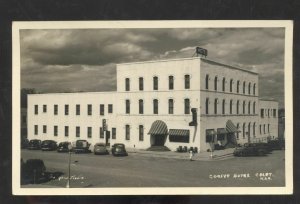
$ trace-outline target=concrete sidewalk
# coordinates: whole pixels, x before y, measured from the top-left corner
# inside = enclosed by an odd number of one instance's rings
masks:
[[[141,150],[130,148],[126,148],[127,152],[130,154],[135,154],[143,156],[153,157],[168,158],[181,159],[185,160],[189,160],[189,154],[188,152],[182,153],[171,151],[159,152],[161,151],[151,151]],[[233,155],[234,148],[227,148],[229,149],[219,150],[215,150],[213,153],[213,157],[211,157],[211,152],[205,152],[195,153],[193,157],[193,160],[198,161],[210,161],[221,160],[232,157]]]

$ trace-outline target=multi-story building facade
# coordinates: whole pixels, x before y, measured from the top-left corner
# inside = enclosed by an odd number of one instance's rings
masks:
[[[108,144],[123,143],[128,147],[146,149],[152,146],[165,146],[173,150],[180,146],[195,147],[201,151],[205,151],[211,148],[212,144],[218,144],[224,146],[230,146],[240,143],[250,142],[267,137],[278,137],[278,120],[277,115],[278,103],[273,101],[265,101],[259,100],[258,84],[258,73],[199,57],[117,64],[117,91],[111,92],[40,94],[33,94],[28,96],[28,135],[29,139],[37,138],[42,139],[52,139],[58,141],[74,141],[78,139],[87,139],[90,143],[103,142]],[[260,114],[263,108],[264,114]]]

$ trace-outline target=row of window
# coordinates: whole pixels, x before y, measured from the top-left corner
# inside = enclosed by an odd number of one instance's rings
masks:
[[[184,88],[186,89],[190,89],[190,75],[184,75]],[[170,75],[168,78],[169,82],[168,84],[168,88],[169,90],[173,90],[174,88],[174,76]],[[156,76],[154,76],[153,79],[153,90],[158,90],[159,88],[159,78]],[[144,79],[143,77],[139,77],[139,90],[142,91],[144,90]],[[130,78],[125,78],[125,91],[130,91]]]
[[[184,99],[184,114],[190,114],[190,99]],[[174,114],[174,100],[172,99],[168,99],[168,113],[170,114]],[[152,104],[153,102],[153,114],[158,114],[159,112],[158,99],[153,99]],[[131,103],[129,99],[125,100],[125,112],[126,114],[130,114],[131,110]],[[139,106],[139,114],[144,114],[144,100],[140,99],[138,102]]]
[[[248,123],[248,125],[245,123],[244,122],[241,126],[241,128],[239,123],[237,123],[237,128],[239,131],[240,127],[242,131],[241,132],[243,139],[248,135],[250,138],[251,132],[251,127],[252,129],[252,134],[255,139],[256,133],[256,123],[254,122],[252,126],[251,123],[252,122]],[[259,125],[259,133],[262,134],[270,133],[270,124],[262,124],[264,125]],[[240,130],[238,133],[237,131],[237,139],[239,139],[240,134]]]
[[[76,131],[76,137],[81,137],[81,127],[79,126],[77,126],[75,127]],[[92,127],[87,127],[87,138],[92,138]],[[64,126],[64,136],[67,137],[69,136],[69,126]],[[53,126],[53,134],[54,136],[58,136],[58,126]],[[102,127],[100,127],[99,130],[99,136],[100,138],[104,138],[104,132]],[[112,128],[111,133],[112,131],[112,139],[116,139],[116,128]],[[47,125],[43,125],[42,128],[43,135],[47,133]],[[38,125],[34,125],[34,134],[37,135],[38,135]]]
[[[236,102],[235,111],[236,114],[246,114],[246,105],[248,108],[247,114],[251,114],[256,114],[256,102],[251,103],[251,101],[248,102],[244,101],[240,102],[242,101],[237,100]],[[215,98],[213,104],[214,102],[214,109],[213,113],[215,114],[219,114],[219,110],[218,109],[219,105],[218,105],[220,101],[219,100],[218,98]],[[205,103],[206,107],[205,110],[205,114],[211,114],[210,111],[210,102],[209,98],[206,98],[206,102]],[[227,113],[226,108],[226,104],[227,104],[225,99],[224,98],[221,102],[222,106],[221,112],[222,114],[226,114]],[[234,110],[234,104],[233,100],[230,100],[229,103],[229,114],[233,114]],[[252,113],[251,112],[251,105],[252,107]]]
[[[99,109],[100,115],[105,115],[105,106],[104,104],[100,104],[100,108]],[[80,115],[81,113],[81,105],[77,104],[76,105],[75,107],[76,115]],[[87,115],[92,115],[92,104],[87,104]],[[66,104],[64,106],[64,113],[65,115],[69,115],[69,106],[70,105]],[[108,104],[108,113],[113,113],[113,106],[112,104]],[[54,115],[58,115],[58,106],[56,103],[54,106]],[[35,115],[38,115],[38,105],[34,105],[34,111]],[[43,113],[47,113],[47,105],[43,105]]]
[[[272,117],[276,118],[277,113],[276,115],[277,110],[275,109],[261,109],[261,114],[260,114],[262,119],[263,118],[266,116],[267,117],[274,116]]]
[[[256,84],[255,82],[252,86],[251,82],[250,82],[247,84],[244,80],[242,84],[241,84],[240,80],[237,80],[236,83],[235,91],[236,93],[240,93],[241,92],[240,88],[242,88],[242,93],[245,94],[246,94],[246,87],[248,87],[248,95],[256,95]],[[226,85],[227,81],[225,77],[224,77],[221,79],[222,83],[221,90],[224,92],[228,91],[227,90]],[[219,90],[219,80],[218,76],[215,76],[214,81],[214,90],[217,91]],[[209,90],[210,88],[209,86],[210,76],[207,74],[205,78],[205,89]],[[229,92],[234,92],[234,80],[232,79],[230,79],[229,84]]]

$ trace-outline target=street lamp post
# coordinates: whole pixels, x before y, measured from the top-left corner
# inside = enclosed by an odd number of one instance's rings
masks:
[[[66,186],[66,188],[70,188],[70,180],[71,168],[70,170],[71,162],[71,152],[72,146],[70,143],[68,146],[69,151],[69,155],[68,168],[68,180]]]

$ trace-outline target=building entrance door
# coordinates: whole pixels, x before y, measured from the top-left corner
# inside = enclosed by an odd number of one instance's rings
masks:
[[[153,135],[154,139],[154,144],[152,145],[157,146],[164,146],[166,135],[156,134],[157,135]]]
[[[110,146],[110,131],[106,131],[105,140],[106,146]]]

